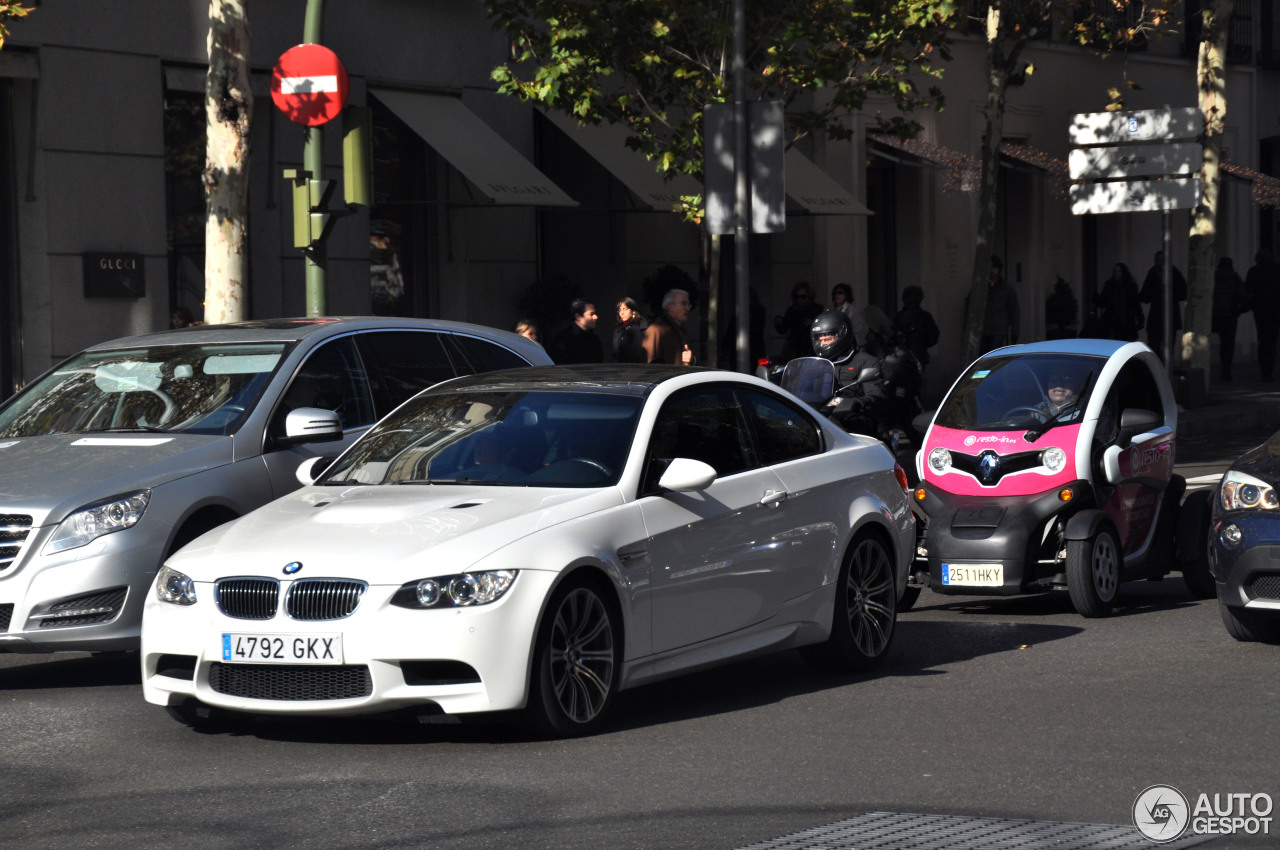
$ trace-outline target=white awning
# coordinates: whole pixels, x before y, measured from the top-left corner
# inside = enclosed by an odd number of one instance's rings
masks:
[[[872,211],[854,197],[821,168],[793,147],[785,152],[785,174],[786,194],[794,202],[810,214],[837,215],[874,215]]]
[[[669,181],[641,153],[626,147],[627,129],[617,124],[583,125],[574,118],[557,111],[546,111],[546,117],[613,175],[643,204],[651,209],[669,211],[676,207],[682,195],[701,195],[704,189],[691,177],[685,174],[677,174]]]
[[[493,204],[535,206],[577,206],[576,202],[565,193],[456,97],[443,94],[372,88],[368,90],[465,177]]]

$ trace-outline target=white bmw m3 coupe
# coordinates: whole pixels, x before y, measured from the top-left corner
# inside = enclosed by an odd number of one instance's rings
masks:
[[[821,666],[860,671],[882,660],[890,646],[916,535],[903,472],[881,442],[848,435],[787,393],[754,377],[714,370],[622,365],[526,368],[458,378],[418,394],[381,421],[335,461],[309,460],[297,473],[308,485],[200,538],[167,559],[145,603],[141,660],[146,699],[194,725],[232,714],[406,714],[413,717],[509,710],[549,737],[587,734],[599,728],[619,690],[750,655],[797,648]]]

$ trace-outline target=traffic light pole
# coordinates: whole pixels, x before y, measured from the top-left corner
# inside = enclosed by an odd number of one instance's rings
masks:
[[[304,254],[305,268],[306,314],[310,317],[325,316],[326,308],[325,284],[327,259],[324,239],[318,236],[312,227],[312,235]],[[307,127],[304,145],[303,170],[307,173],[309,187],[323,181],[325,160],[324,151],[323,125]],[[305,16],[303,43],[321,44],[324,0],[307,0]]]

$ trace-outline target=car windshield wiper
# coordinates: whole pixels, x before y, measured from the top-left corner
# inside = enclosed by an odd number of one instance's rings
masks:
[[[501,480],[489,480],[473,479],[463,476],[456,478],[404,479],[394,482],[399,485],[426,485],[449,484],[458,484],[484,486],[506,486],[512,483]]]
[[[130,427],[117,427],[88,429],[80,433],[172,433],[170,430],[154,426],[132,426]]]
[[[1029,443],[1034,443],[1045,433],[1056,425],[1067,413],[1073,413],[1078,410],[1090,387],[1094,373],[1091,371],[1087,377],[1079,394],[1069,405],[1065,406],[1039,427],[1028,430],[1024,435],[1024,440]]]

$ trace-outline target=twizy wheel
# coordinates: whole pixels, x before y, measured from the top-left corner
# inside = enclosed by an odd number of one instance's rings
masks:
[[[1087,540],[1072,540],[1067,543],[1066,571],[1070,598],[1076,610],[1083,616],[1090,618],[1106,616],[1111,611],[1118,589],[1121,557],[1115,536],[1108,528],[1102,528]]]
[[[601,592],[591,582],[571,581],[554,593],[537,633],[529,697],[524,720],[538,733],[555,737],[574,737],[593,733],[600,725],[616,691],[620,651],[619,623]]]
[[[838,577],[831,635],[825,643],[803,648],[804,657],[816,666],[846,672],[857,672],[870,669],[879,663],[887,653],[895,631],[897,608],[897,597],[892,559],[888,547],[875,535],[865,534],[853,541]]]

